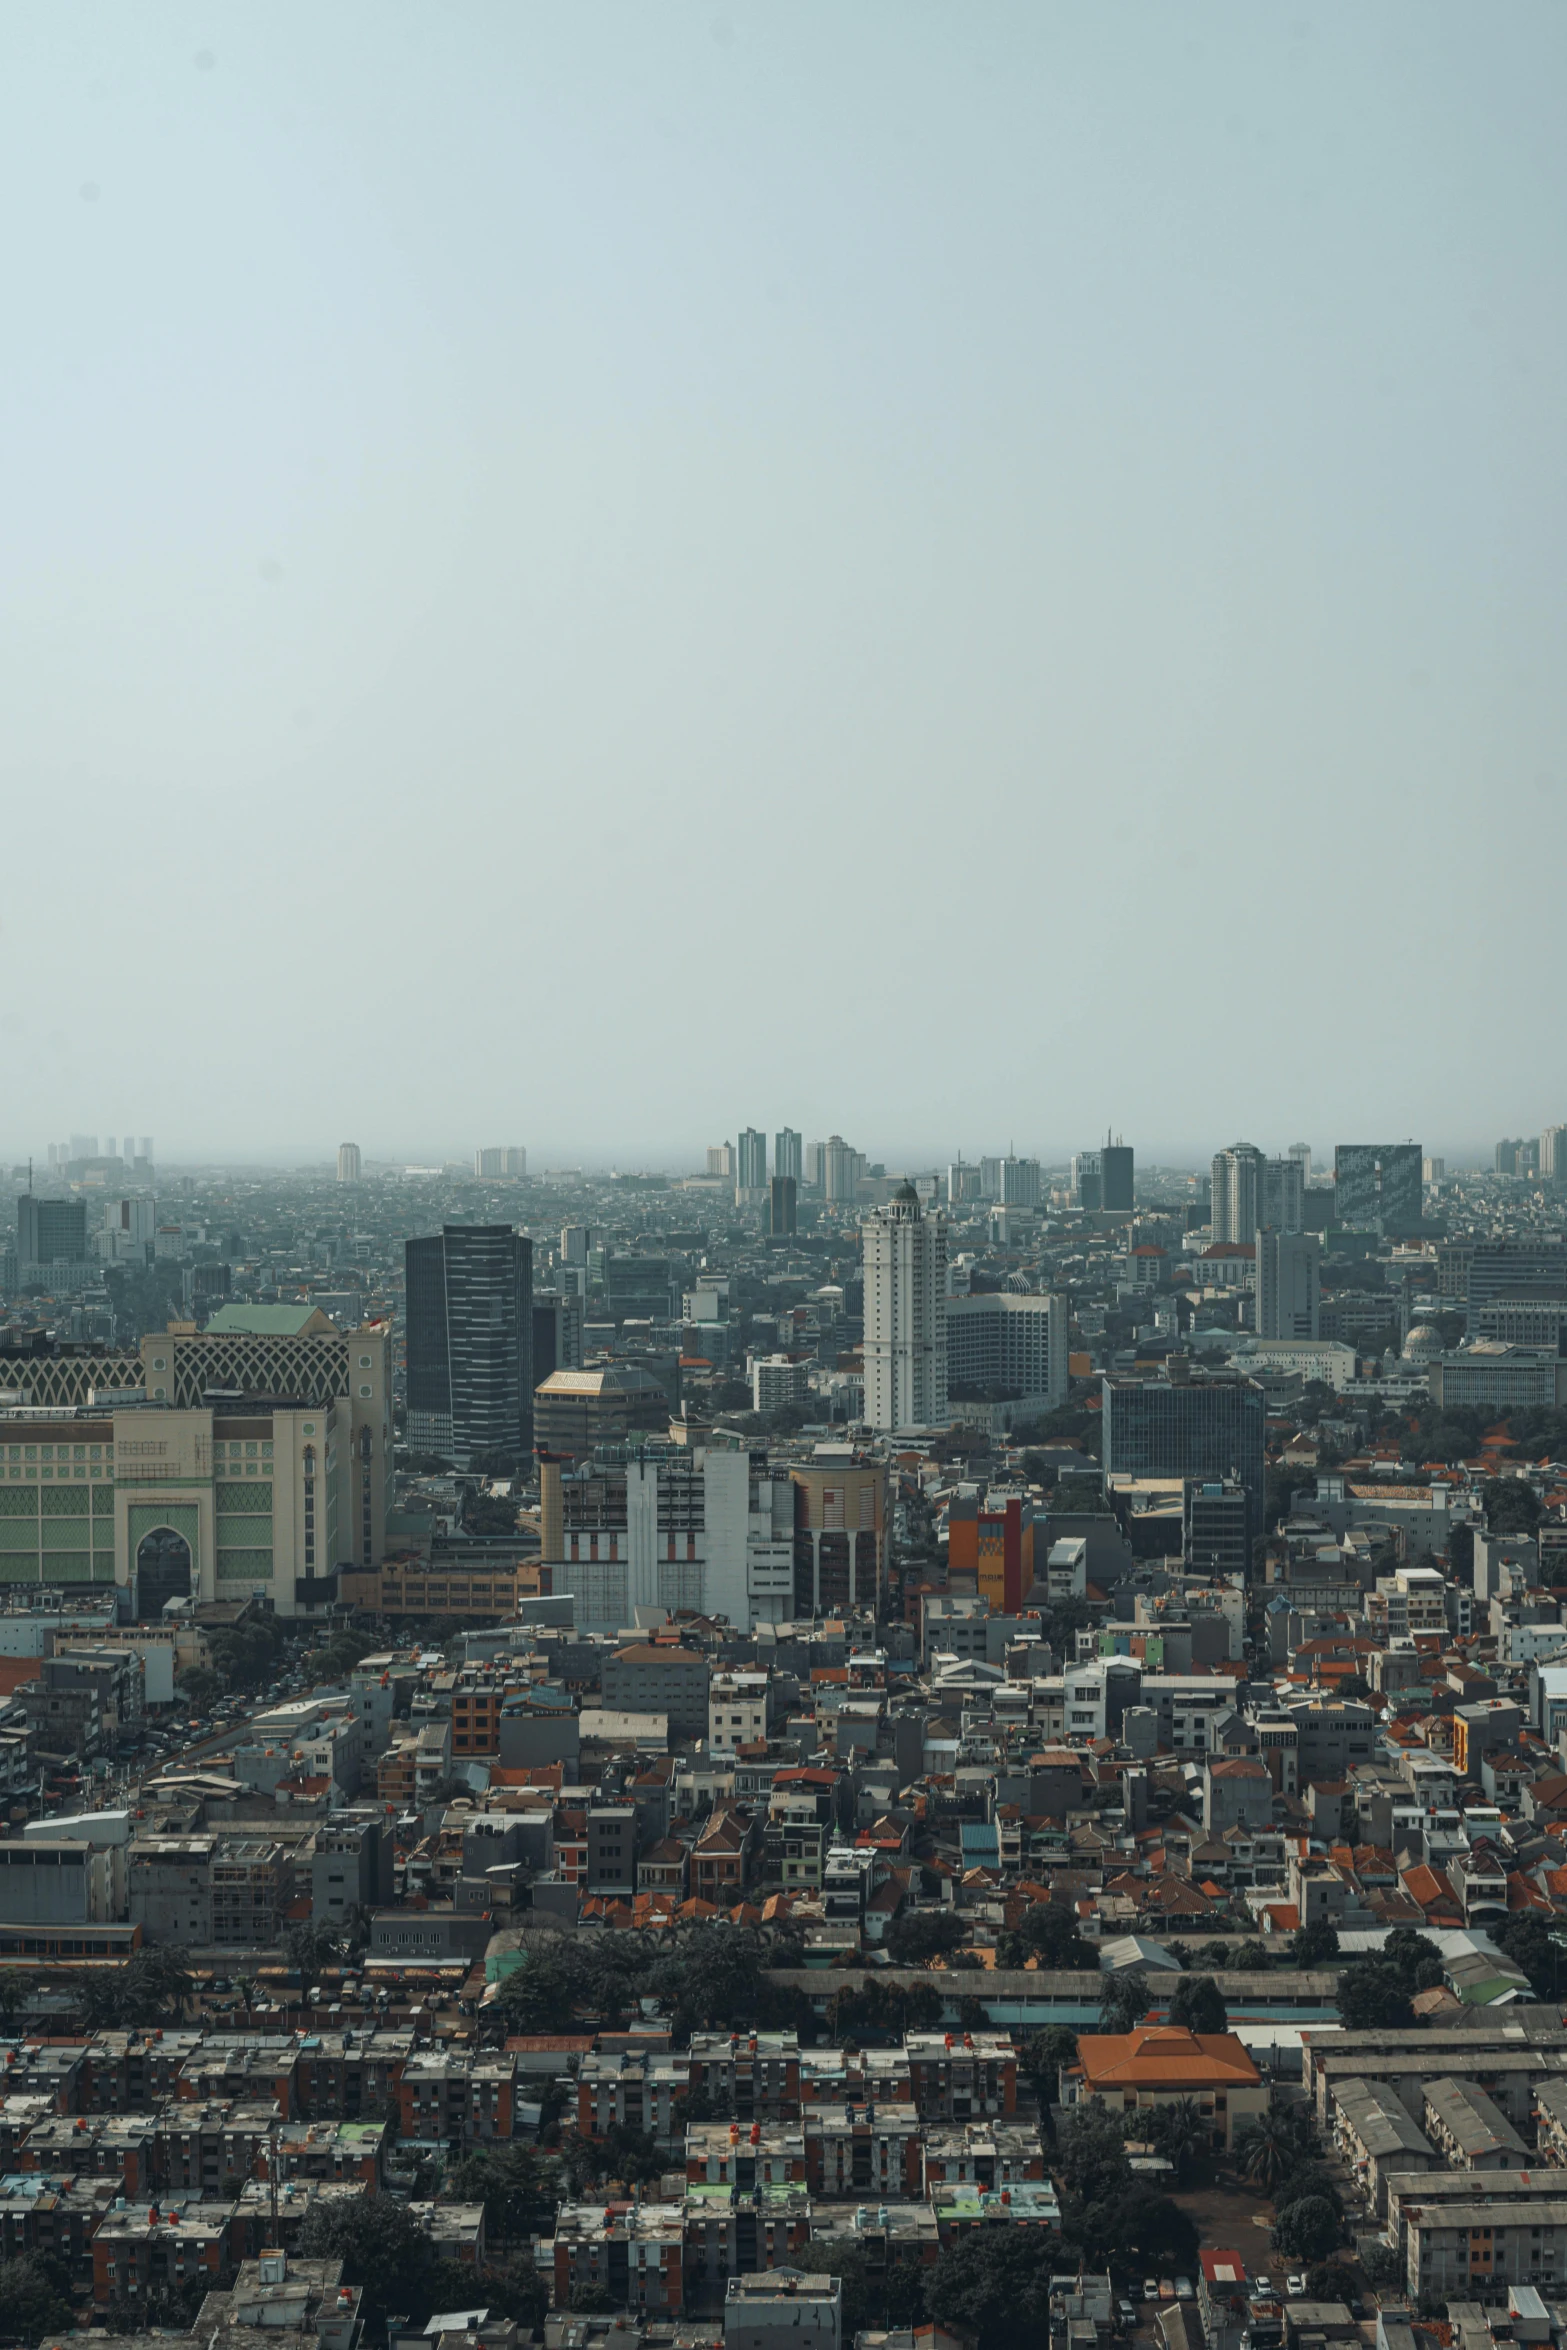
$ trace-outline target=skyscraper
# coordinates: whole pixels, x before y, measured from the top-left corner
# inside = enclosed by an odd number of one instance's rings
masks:
[[[1042,1196],[1042,1174],[1038,1159],[1018,1158],[1010,1154],[999,1162],[999,1183],[998,1200],[1002,1204],[1034,1209],[1038,1207]]]
[[[1423,1147],[1417,1142],[1335,1146],[1335,1219],[1342,1227],[1391,1235],[1418,1231],[1422,1218]]]
[[[780,1238],[792,1235],[797,1231],[797,1183],[793,1176],[775,1174],[771,1180],[769,1200],[768,1230],[771,1237]]]
[[[1224,1376],[1190,1383],[1105,1377],[1103,1381],[1103,1465],[1105,1474],[1213,1480],[1235,1475],[1247,1491],[1249,1536],[1256,1540],[1264,1531],[1266,1409],[1264,1391],[1255,1380]]]
[[[357,1184],[361,1178],[361,1153],[358,1144],[344,1141],[339,1147],[337,1158],[337,1180],[340,1185]]]
[[[1107,1211],[1130,1212],[1134,1205],[1134,1150],[1117,1139],[1113,1144],[1108,1140],[1099,1153],[1101,1205]]]
[[[799,1131],[786,1127],[777,1131],[774,1138],[773,1168],[775,1176],[793,1178],[798,1186],[803,1176],[803,1142]]]
[[[740,1132],[737,1152],[736,1183],[737,1198],[757,1198],[765,1193],[767,1182],[767,1150],[765,1133],[750,1126]]]
[[[1241,1141],[1215,1154],[1211,1166],[1211,1225],[1213,1242],[1249,1244],[1256,1238],[1263,1155],[1256,1147]]]
[[[1070,1183],[1074,1205],[1086,1212],[1098,1212],[1103,1205],[1103,1182],[1100,1153],[1095,1151],[1075,1154],[1070,1164]]]
[[[1256,1245],[1256,1327],[1259,1338],[1310,1340],[1320,1336],[1320,1242],[1316,1235],[1280,1231],[1266,1225],[1258,1230]]]
[[[1304,1168],[1292,1154],[1283,1158],[1269,1158],[1262,1162],[1258,1195],[1257,1220],[1259,1226],[1270,1226],[1279,1232],[1296,1233],[1304,1228]]]
[[[1543,1128],[1539,1140],[1539,1172],[1548,1182],[1561,1183],[1567,1179],[1567,1125],[1557,1124]]]
[[[524,1460],[532,1446],[532,1243],[508,1225],[446,1225],[440,1235],[411,1239],[405,1244],[407,1337],[407,1439],[411,1450],[430,1452],[468,1469],[490,1456],[510,1464]]]
[[[829,1202],[851,1202],[855,1198],[859,1178],[864,1168],[864,1156],[845,1142],[841,1135],[833,1134],[824,1147],[823,1180],[825,1195]]]
[[[912,1185],[905,1183],[886,1206],[872,1212],[863,1223],[865,1418],[873,1429],[945,1424],[948,1417],[946,1299],[947,1225],[939,1215],[924,1216]]]
[[[1290,1157],[1299,1161],[1301,1165],[1303,1186],[1309,1184],[1311,1175],[1312,1147],[1309,1143],[1297,1142],[1290,1145],[1288,1153]]]

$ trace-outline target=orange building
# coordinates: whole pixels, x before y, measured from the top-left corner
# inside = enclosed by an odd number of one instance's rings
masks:
[[[1209,2125],[1215,2145],[1229,2148],[1240,2131],[1268,2109],[1269,2093],[1241,2040],[1232,2033],[1198,2034],[1181,2027],[1143,2027],[1126,2034],[1092,2034],[1080,2036],[1078,2062],[1063,2075],[1068,2102],[1098,2101],[1114,2112],[1130,2115],[1187,2099],[1196,2102]]]
[[[1032,1577],[1032,1520],[1025,1529],[1021,1499],[1010,1496],[996,1509],[974,1496],[954,1498],[948,1509],[948,1582],[950,1588],[963,1588],[971,1576],[977,1593],[988,1601],[992,1613],[1014,1615],[1021,1612],[1024,1596]],[[1029,1572],[1025,1574],[1025,1548]]]

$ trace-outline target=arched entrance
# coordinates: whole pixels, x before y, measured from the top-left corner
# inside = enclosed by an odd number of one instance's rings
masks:
[[[192,1587],[192,1553],[186,1537],[165,1526],[149,1531],[139,1542],[136,1555],[137,1613],[140,1621],[158,1621],[166,1601],[173,1598],[189,1598]]]

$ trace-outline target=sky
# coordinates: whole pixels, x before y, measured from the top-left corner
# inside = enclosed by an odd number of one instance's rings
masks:
[[[902,0],[166,4],[23,0],[0,17],[0,180],[6,332],[0,379],[0,782],[5,814],[0,1151],[33,1152],[73,1131],[154,1133],[161,1158],[301,1159],[353,1136],[372,1157],[524,1143],[536,1164],[690,1165],[745,1124],[838,1133],[889,1165],[1007,1147],[1058,1157],[1120,1128],[1144,1158],[1199,1162],[1224,1143],[1416,1138],[1456,1156],[1567,1117],[1558,980],[1564,804],[1566,17],[1558,5],[1251,6]]]

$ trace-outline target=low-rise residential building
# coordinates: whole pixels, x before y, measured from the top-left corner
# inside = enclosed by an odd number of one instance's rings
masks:
[[[842,2288],[840,2279],[824,2274],[776,2269],[768,2274],[731,2276],[727,2284],[724,2309],[724,2350],[842,2350]]]
[[[1352,2080],[1341,2083],[1335,2094],[1334,2140],[1341,2156],[1366,2189],[1374,2211],[1385,2217],[1387,2206],[1387,2179],[1390,2173],[1406,2175],[1436,2167],[1440,2159],[1431,2142],[1419,2128],[1394,2089],[1380,2080]]]
[[[1470,2081],[1438,2078],[1426,2082],[1424,2092],[1424,2133],[1453,2168],[1469,2170],[1509,2170],[1526,2168],[1530,2153],[1521,2136],[1485,2092]]]
[[[641,2131],[665,2141],[673,2138],[684,2128],[684,2110],[689,2088],[689,2062],[670,2054],[632,2053],[599,2053],[584,2056],[578,2067],[576,2087],[577,2127],[584,2137],[602,2138],[613,2128]]]
[[[1063,2089],[1069,2104],[1092,2100],[1121,2113],[1138,2112],[1192,2099],[1208,2122],[1215,2145],[1230,2149],[1238,2133],[1268,2109],[1268,2094],[1255,2063],[1234,2033],[1198,2034],[1180,2027],[1148,2027],[1117,2035],[1087,2034],[1080,2037],[1077,2063],[1063,2071]]]

